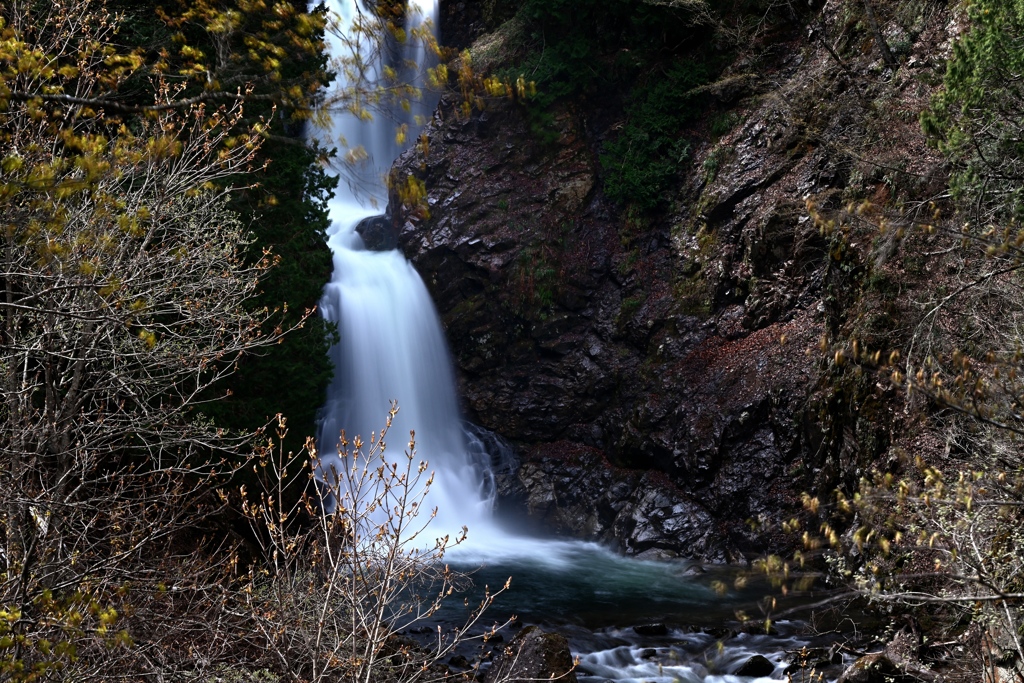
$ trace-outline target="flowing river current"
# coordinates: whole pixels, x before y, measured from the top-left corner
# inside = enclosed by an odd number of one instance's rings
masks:
[[[739,588],[726,572],[698,571],[683,563],[654,562],[625,558],[593,543],[535,538],[511,530],[493,516],[494,481],[489,471],[491,454],[461,419],[451,363],[442,327],[424,282],[399,250],[368,251],[355,227],[364,219],[381,213],[387,197],[383,178],[392,161],[404,150],[394,134],[402,123],[409,127],[405,139],[414,140],[418,122],[430,117],[438,99],[427,96],[407,110],[400,108],[369,120],[334,111],[331,130],[317,133],[322,145],[366,151],[354,182],[342,182],[329,205],[334,272],[321,300],[322,315],[339,326],[340,342],[330,351],[336,374],[320,418],[320,452],[329,454],[342,428],[350,435],[379,432],[393,399],[400,407],[388,440],[403,445],[410,430],[415,430],[417,453],[436,474],[426,504],[438,511],[429,529],[431,539],[469,526],[467,541],[446,554],[446,561],[472,573],[476,584],[498,586],[512,576],[511,587],[493,607],[488,620],[501,621],[510,615],[563,632],[580,661],[577,678],[590,682],[750,681],[757,677],[735,675],[755,653],[772,662],[772,672],[761,671],[760,678],[782,680],[791,653],[810,642],[809,638],[786,634],[785,623],[772,637],[729,630],[739,608],[757,615],[756,602],[765,592],[757,587]],[[371,84],[386,68],[421,73],[426,52],[412,44],[380,46],[364,39],[362,61]],[[330,6],[349,39],[329,38],[334,59],[351,52],[353,21],[367,9],[354,0],[333,0]],[[436,1],[411,0],[407,35],[424,22],[436,22]],[[437,616],[458,623],[462,617],[455,611]],[[341,87],[352,86],[351,75],[338,74]]]

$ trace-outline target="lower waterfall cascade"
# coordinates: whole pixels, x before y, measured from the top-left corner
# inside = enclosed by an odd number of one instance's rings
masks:
[[[328,241],[333,254],[333,277],[324,292],[320,310],[327,320],[337,324],[341,340],[330,352],[336,373],[323,408],[318,442],[322,453],[330,454],[343,428],[349,436],[361,435],[365,442],[382,428],[393,400],[400,407],[388,436],[390,458],[401,454],[411,430],[415,432],[417,458],[427,461],[435,476],[425,504],[439,510],[431,525],[430,536],[456,535],[463,525],[470,525],[472,538],[495,533],[490,517],[493,491],[480,469],[487,464],[473,461],[460,415],[449,354],[437,313],[421,277],[398,250],[368,251],[355,227],[361,220],[381,213],[375,204],[386,201],[385,168],[403,149],[393,134],[396,121],[412,126],[436,104],[436,98],[426,97],[408,112],[396,110],[369,122],[347,114],[337,115],[325,142],[342,139],[352,147],[362,147],[369,157],[357,187],[341,186],[329,206],[332,223]],[[437,3],[423,0],[412,4],[407,35],[426,21],[436,21]],[[398,47],[393,58],[400,63],[414,61],[422,65],[426,51],[412,44]],[[351,21],[358,10],[355,0],[337,0],[332,9],[345,21]]]

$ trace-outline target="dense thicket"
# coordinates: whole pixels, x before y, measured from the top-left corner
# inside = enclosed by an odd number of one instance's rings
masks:
[[[230,207],[254,237],[247,258],[258,262],[269,249],[274,266],[261,281],[260,291],[251,306],[283,309],[277,324],[294,330],[278,344],[242,358],[230,379],[214,388],[204,412],[224,427],[245,432],[259,428],[279,413],[287,416],[296,441],[288,446],[299,447],[304,436],[314,434],[314,419],[333,371],[326,353],[334,335],[320,316],[306,316],[317,304],[332,267],[326,236],[329,220],[325,203],[337,181],[326,174],[322,162],[325,151],[305,144],[304,139],[312,108],[323,99],[323,89],[330,80],[327,54],[322,48],[324,7],[318,10],[320,21],[301,24],[306,3],[215,3],[167,2],[155,13],[151,4],[121,0],[113,8],[125,14],[120,39],[151,54],[164,54],[175,69],[205,72],[216,68],[219,87],[245,87],[250,90],[240,125],[264,122],[264,141],[254,159],[262,169],[257,177],[240,177],[226,181],[242,188],[231,195]],[[209,31],[209,24],[223,11],[234,12],[238,24],[229,31]],[[292,40],[288,34],[304,30],[308,46]],[[252,51],[254,40],[268,43],[264,51]],[[187,92],[200,91],[196,84]]]
[[[895,320],[873,338],[874,348],[849,337],[832,349],[831,370],[845,382],[874,382],[881,375],[887,387],[900,387],[914,440],[896,436],[849,484],[820,497],[808,496],[805,502],[821,524],[804,537],[809,551],[830,548],[831,576],[869,598],[885,612],[907,615],[937,640],[949,639],[961,646],[949,659],[962,669],[995,680],[1020,676],[1018,662],[1024,661],[1021,620],[1024,603],[1024,535],[1021,530],[1024,495],[1022,354],[1021,270],[1024,265],[1024,235],[1019,226],[1024,148],[1020,142],[1024,95],[1019,83],[1024,35],[1024,2],[977,0],[965,6],[968,28],[956,42],[939,89],[921,116],[922,128],[951,164],[949,183],[937,196],[906,189],[893,201],[877,207],[868,201],[829,213],[809,204],[820,230],[843,250],[865,232],[876,241],[874,270],[879,283],[883,269],[902,277],[900,305],[912,313],[911,323],[897,333]],[[904,264],[915,264],[913,250],[926,246],[928,281],[886,265],[885,241],[905,247],[898,255]]]
[[[308,285],[293,297],[288,280],[268,291],[273,263],[322,249],[323,222],[315,213],[327,183],[308,170],[313,156],[300,152],[302,169],[284,167],[277,183],[300,179],[285,196],[302,225],[297,249],[278,260],[251,228],[258,222],[241,214],[236,188],[247,185],[254,205],[272,205],[270,189],[255,189],[266,156],[259,148],[274,131],[269,103],[302,110],[320,72],[323,20],[285,6],[225,9],[192,2],[182,13],[132,5],[131,22],[95,2],[68,1],[0,5],[0,368],[0,679],[29,681],[60,674],[78,680],[103,679],[116,669],[130,679],[187,641],[207,636],[201,615],[225,605],[211,596],[227,556],[210,561],[220,537],[207,535],[213,485],[226,483],[238,466],[239,452],[265,418],[241,419],[234,435],[203,413],[209,401],[228,391],[239,364],[272,348],[304,320],[320,284]],[[193,608],[178,612],[175,600],[161,597],[172,584]],[[301,63],[305,54],[313,71],[285,70],[286,57]],[[223,48],[243,41],[249,50],[235,54]],[[263,113],[246,106],[265,101]],[[323,328],[313,344],[324,348]],[[216,634],[206,644],[216,651]]]

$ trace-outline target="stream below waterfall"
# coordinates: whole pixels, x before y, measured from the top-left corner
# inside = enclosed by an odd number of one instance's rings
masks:
[[[703,567],[682,561],[655,561],[624,557],[595,544],[573,541],[532,539],[533,553],[488,558],[474,552],[453,553],[452,566],[471,575],[476,590],[469,591],[471,605],[485,586],[499,587],[511,578],[509,586],[487,611],[486,624],[502,623],[515,614],[516,621],[505,639],[512,638],[520,626],[534,624],[567,637],[572,654],[578,658],[577,679],[591,683],[617,682],[646,683],[741,681],[798,679],[809,677],[811,666],[831,679],[837,678],[847,660],[834,652],[835,635],[809,636],[806,623],[786,621],[773,622],[770,633],[765,632],[759,604],[772,591],[768,583],[748,570],[711,566]],[[465,613],[460,604],[447,607],[435,616],[440,624],[459,624]],[[763,669],[755,675],[738,675],[759,654]],[[468,662],[480,656],[481,647],[461,651]],[[736,619],[741,611],[752,619],[745,624]]]
[[[428,292],[419,275],[399,251],[369,251],[356,229],[360,221],[380,213],[387,196],[383,181],[387,166],[403,151],[393,131],[402,122],[411,129],[404,138],[415,139],[416,112],[428,117],[437,101],[426,98],[408,112],[398,110],[370,121],[335,112],[332,130],[314,133],[328,149],[343,139],[349,148],[367,152],[357,184],[342,183],[329,206],[332,222],[328,240],[334,255],[334,272],[321,301],[322,314],[339,327],[340,341],[331,351],[336,374],[321,412],[319,442],[323,458],[343,428],[350,435],[379,431],[393,399],[401,406],[390,433],[392,441],[401,445],[410,430],[415,430],[418,456],[428,461],[436,475],[426,504],[439,510],[429,529],[431,539],[470,526],[468,541],[448,553],[445,560],[471,576],[477,591],[502,585],[511,576],[511,586],[489,610],[486,623],[501,622],[515,613],[519,624],[538,624],[565,634],[578,661],[577,678],[588,683],[604,681],[730,681],[786,678],[785,670],[800,647],[820,647],[826,642],[802,635],[798,624],[779,623],[771,635],[740,630],[735,614],[741,609],[758,620],[758,601],[769,591],[754,580],[743,586],[733,570],[699,568],[683,562],[655,562],[626,558],[588,542],[536,538],[512,531],[492,515],[494,488],[483,440],[462,425],[447,344]],[[423,65],[425,50],[393,44],[365,59],[368,70],[378,72],[414,61]],[[343,27],[367,11],[351,0],[334,0],[330,5]],[[429,0],[413,0],[410,21],[436,20],[437,5]],[[465,617],[461,598],[433,617],[441,624],[458,625]],[[755,654],[771,662],[771,670],[745,676],[736,675]],[[335,59],[352,44],[336,38],[328,41]],[[353,85],[339,69],[340,87]]]

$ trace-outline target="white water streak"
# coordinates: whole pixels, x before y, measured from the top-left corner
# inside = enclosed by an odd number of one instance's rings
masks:
[[[326,286],[321,304],[323,317],[338,324],[341,341],[330,351],[336,372],[322,413],[319,440],[321,454],[330,455],[343,428],[350,439],[359,434],[366,441],[383,426],[393,399],[401,407],[387,439],[389,460],[399,459],[406,448],[410,430],[415,430],[417,454],[436,475],[425,504],[439,510],[427,533],[432,537],[457,534],[464,524],[470,527],[470,538],[476,540],[492,533],[490,490],[468,452],[459,411],[449,353],[435,309],[421,277],[399,251],[375,252],[366,250],[355,228],[360,219],[380,213],[386,194],[383,174],[403,149],[395,140],[396,126],[403,123],[410,125],[409,140],[415,139],[414,114],[431,111],[437,98],[406,111],[398,109],[365,122],[350,114],[335,113],[332,131],[320,137],[326,146],[343,138],[350,148],[363,147],[371,157],[360,173],[361,184],[353,189],[342,185],[329,207],[332,224],[329,240],[334,268],[331,282]],[[437,21],[436,1],[412,2],[421,12],[410,12],[410,22]],[[338,0],[330,8],[349,23],[357,13],[356,0]],[[404,50],[399,59],[417,62],[422,75],[426,51],[419,45]],[[336,38],[330,42],[335,55],[346,46]]]

